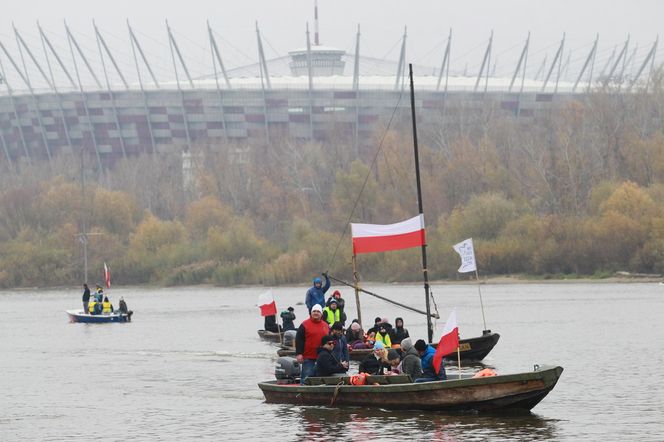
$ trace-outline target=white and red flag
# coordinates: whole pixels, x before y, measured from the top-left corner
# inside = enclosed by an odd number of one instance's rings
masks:
[[[459,346],[459,337],[456,316],[456,309],[453,309],[448,318],[443,330],[443,334],[436,349],[433,359],[433,366],[436,372],[439,373],[441,364],[443,357],[455,351]]]
[[[261,312],[261,316],[267,316],[276,315],[277,311],[276,304],[273,297],[272,291],[271,289],[266,292],[260,295],[258,304]]]
[[[110,271],[106,263],[104,261],[104,279],[106,288],[110,288],[111,286],[111,278]]]
[[[425,245],[425,232],[423,214],[417,216],[402,222],[387,225],[371,224],[361,224],[351,223],[352,238],[353,244],[353,252],[355,255],[364,253],[383,252],[410,248]]]

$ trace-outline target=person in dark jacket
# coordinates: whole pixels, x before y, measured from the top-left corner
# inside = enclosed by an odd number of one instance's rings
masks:
[[[445,370],[442,360],[439,369],[439,373],[436,373],[433,366],[433,358],[435,354],[435,350],[432,346],[427,344],[424,340],[421,339],[416,342],[414,346],[421,358],[422,372],[423,372],[422,376],[414,381],[419,382],[425,382],[443,380],[447,379]]]
[[[293,307],[289,306],[287,310],[281,312],[280,316],[282,320],[283,326],[283,330],[286,331],[291,330],[295,330],[294,322],[293,322],[296,318]]]
[[[348,368],[348,362],[341,362],[335,358],[332,352],[334,344],[334,338],[330,335],[325,335],[321,340],[321,346],[317,350],[317,354],[315,374],[317,376],[331,376],[340,373],[346,373]]]
[[[386,362],[386,350],[383,344],[379,342],[376,342],[372,353],[367,355],[364,360],[360,363],[358,373],[366,373],[370,375],[384,375],[386,370],[390,369],[389,365]]]
[[[264,330],[272,332],[277,333],[280,331],[278,325],[276,321],[276,315],[267,315],[269,316],[265,316],[264,323]]]
[[[401,367],[401,373],[410,375],[413,381],[422,376],[421,360],[418,351],[414,348],[410,338],[406,338],[401,341],[402,358]]]
[[[85,282],[83,285],[84,290],[82,298],[83,306],[83,311],[84,313],[88,313],[89,307],[90,294],[91,294],[90,290],[87,284]]]
[[[408,330],[404,328],[403,320],[400,316],[395,319],[395,327],[391,331],[390,336],[392,345],[399,344],[403,341],[402,340],[409,337],[409,333]]]
[[[354,349],[362,349],[366,348],[364,332],[361,327],[361,326],[355,318],[346,332],[346,340],[349,345]]]
[[[305,304],[307,308],[310,315],[314,305],[320,305],[322,309],[325,304],[325,294],[330,287],[331,284],[327,274],[323,274],[326,280],[325,285],[322,285],[322,281],[320,277],[313,278],[313,286],[309,288],[306,294],[305,299]]]
[[[343,362],[349,362],[349,354],[348,345],[345,337],[343,333],[343,328],[341,322],[335,322],[331,328],[331,335],[334,339],[334,343],[333,354],[338,361]]]

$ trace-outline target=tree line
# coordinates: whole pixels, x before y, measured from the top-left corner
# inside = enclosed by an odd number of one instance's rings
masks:
[[[414,216],[417,212],[411,132],[406,114],[389,127],[385,121],[377,123],[372,140],[357,152],[343,135],[312,143],[282,139],[195,146],[185,164],[180,154],[147,155],[119,161],[112,168],[101,170],[85,167],[92,160],[63,154],[49,164],[22,165],[19,170],[3,169],[0,178],[0,287],[71,286],[83,280],[81,234],[87,233],[92,283],[101,278],[102,262],[110,264],[115,284],[281,284],[306,282],[324,270],[350,279],[351,240],[348,222],[388,224]],[[472,236],[481,273],[497,275],[519,273],[541,277],[556,275],[608,275],[618,270],[646,273],[664,273],[664,98],[661,72],[655,73],[648,91],[621,92],[603,89],[527,118],[517,118],[493,108],[481,113],[459,108],[440,116],[440,124],[422,127],[420,155],[431,278],[456,278],[459,261],[451,245]],[[411,281],[420,279],[419,250],[358,256],[359,272],[364,280]]]

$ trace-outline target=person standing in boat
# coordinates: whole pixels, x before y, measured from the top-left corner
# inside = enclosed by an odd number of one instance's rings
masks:
[[[342,321],[342,325],[345,325],[345,301],[341,296],[341,294],[339,290],[335,290],[330,298],[329,297],[326,303],[327,308],[333,300],[335,300],[337,304],[337,308],[339,309],[341,314],[344,318]]]
[[[295,330],[294,321],[296,319],[296,315],[294,313],[294,309],[291,305],[285,311],[281,312],[280,316],[282,320],[283,328],[284,331]]]
[[[330,281],[326,273],[322,274],[324,275],[326,281],[324,286],[320,277],[315,277],[313,280],[313,286],[310,288],[308,290],[305,297],[305,303],[310,314],[314,305],[318,305],[322,307],[325,303],[325,294],[330,287]]]
[[[335,343],[333,335],[326,335],[321,338],[321,345],[317,350],[317,358],[315,362],[315,376],[332,376],[336,374],[342,374],[347,372],[348,368],[348,361],[339,361],[333,353],[333,347]]]
[[[83,285],[84,291],[82,296],[83,308],[83,313],[87,313],[89,309],[90,294],[91,294],[90,290],[86,282]]]
[[[327,321],[330,326],[337,322],[344,324],[346,319],[345,315],[338,307],[338,305],[335,299],[332,299],[329,306],[325,307],[323,311],[323,319]]]
[[[264,323],[264,329],[271,332],[275,333],[279,333],[280,332],[279,327],[276,320],[276,315],[267,315],[269,316],[265,316]]]
[[[424,340],[420,339],[415,344],[415,348],[420,356],[422,369],[422,376],[414,381],[419,382],[425,382],[443,380],[447,379],[443,362],[441,360],[439,373],[436,372],[433,366],[433,358],[435,354],[435,350],[432,346],[427,344]]]
[[[395,318],[395,327],[391,331],[390,336],[392,345],[401,344],[402,340],[409,337],[409,332],[404,327],[403,319],[400,317]]]
[[[401,373],[410,375],[414,381],[422,376],[422,369],[421,360],[418,351],[413,346],[412,341],[409,337],[401,340],[402,362],[401,360],[400,369]]]
[[[313,375],[315,371],[315,365],[317,357],[317,350],[323,337],[329,334],[329,326],[327,322],[322,320],[322,306],[316,303],[311,310],[310,317],[302,322],[296,333],[296,359],[301,365],[301,384],[304,384],[307,377]]]
[[[343,325],[339,322],[335,322],[331,328],[330,336],[332,336],[334,340],[334,347],[332,352],[336,359],[341,362],[349,363],[349,355],[348,344],[343,332]]]

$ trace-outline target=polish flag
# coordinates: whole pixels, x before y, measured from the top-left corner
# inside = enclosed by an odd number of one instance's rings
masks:
[[[267,316],[276,315],[277,311],[276,304],[273,297],[272,291],[271,289],[266,292],[260,295],[258,303],[261,311],[261,316]]]
[[[448,318],[443,331],[443,334],[438,344],[433,360],[433,366],[437,374],[440,370],[440,367],[443,357],[455,351],[459,346],[459,337],[456,316],[456,310],[454,309]]]
[[[353,250],[354,255],[365,253],[382,252],[397,250],[426,245],[425,236],[424,221],[422,213],[420,215],[398,223],[388,225],[368,224],[359,224],[351,223]]]
[[[104,277],[106,288],[110,288],[111,286],[111,281],[110,272],[106,263],[104,261]]]

